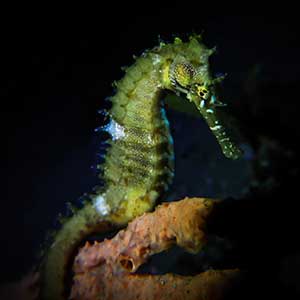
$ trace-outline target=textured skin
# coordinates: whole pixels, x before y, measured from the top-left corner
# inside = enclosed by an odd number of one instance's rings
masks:
[[[225,155],[230,158],[237,158],[240,152],[224,134],[224,128],[220,125],[215,127],[218,121],[215,108],[219,104],[214,94],[214,85],[219,79],[211,79],[209,72],[208,57],[214,52],[205,47],[200,41],[200,36],[192,36],[188,42],[184,43],[178,38],[171,44],[161,44],[157,47],[142,54],[131,67],[127,68],[125,77],[115,84],[117,91],[115,95],[111,97],[112,107],[109,113],[111,120],[110,124],[102,128],[111,134],[110,145],[106,154],[104,164],[100,167],[103,171],[103,177],[105,185],[89,195],[90,201],[63,224],[62,228],[55,235],[53,243],[46,252],[42,266],[42,298],[49,300],[58,300],[66,298],[65,289],[65,283],[66,271],[75,252],[80,242],[90,234],[97,232],[105,232],[112,227],[123,226],[135,217],[152,209],[156,201],[168,188],[173,178],[173,145],[164,109],[161,102],[163,92],[168,90],[178,93],[183,93],[189,101],[194,102],[199,111],[203,115],[219,142]]]
[[[90,274],[74,279],[82,284],[90,288],[86,291],[82,291],[82,294],[78,293],[74,293],[74,297],[70,297],[73,300],[129,300],[135,299],[148,300],[218,300],[225,299],[230,291],[238,281],[239,273],[238,269],[222,270],[209,270],[194,276],[182,276],[175,274],[166,274],[154,276],[145,274],[141,275],[133,274],[125,275],[122,277],[114,277],[114,280],[107,280],[106,273],[101,273],[101,269]],[[98,278],[104,278],[103,282]]]
[[[111,240],[107,239],[98,244],[97,240],[92,246],[87,242],[85,246],[80,249],[78,254],[75,259],[73,266],[73,271],[78,275],[87,272],[96,267],[102,268],[104,263],[108,265],[111,272],[115,275],[123,273],[134,272],[153,255],[168,249],[175,245],[177,245],[192,253],[197,253],[206,243],[206,237],[205,232],[206,220],[213,210],[214,206],[218,203],[216,200],[205,198],[186,198],[179,201],[168,202],[156,207],[155,211],[146,213],[136,218],[128,224],[127,228],[119,231]],[[128,261],[128,263],[123,262]]]

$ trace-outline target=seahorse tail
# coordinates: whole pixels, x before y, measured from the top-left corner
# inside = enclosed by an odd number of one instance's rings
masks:
[[[71,278],[71,268],[73,259],[77,252],[80,245],[84,239],[95,233],[100,234],[104,232],[108,232],[112,230],[116,230],[119,226],[115,223],[109,222],[96,213],[92,203],[87,203],[84,207],[77,212],[72,217],[65,221],[62,227],[57,233],[54,238],[54,241],[47,250],[47,254],[43,259],[40,266],[41,280],[41,300],[60,300],[67,299],[71,283],[71,281],[68,288],[68,282]]]

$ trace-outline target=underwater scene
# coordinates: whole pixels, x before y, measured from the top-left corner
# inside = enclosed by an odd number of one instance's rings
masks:
[[[298,244],[299,213],[298,186],[299,173],[298,140],[300,136],[298,121],[300,72],[298,30],[295,20],[282,16],[242,16],[206,15],[198,20],[185,14],[179,23],[171,18],[182,10],[175,1],[173,7],[147,14],[133,12],[130,19],[122,17],[115,24],[118,28],[108,26],[104,19],[92,25],[62,20],[56,27],[46,26],[41,36],[25,26],[22,31],[12,28],[5,39],[7,54],[3,61],[2,116],[2,129],[5,140],[2,168],[3,199],[1,225],[1,252],[3,260],[0,287],[0,299],[48,300],[153,299],[244,299],[280,297],[284,299],[298,299],[300,295],[300,248]],[[19,56],[16,49],[19,44],[24,45]]]

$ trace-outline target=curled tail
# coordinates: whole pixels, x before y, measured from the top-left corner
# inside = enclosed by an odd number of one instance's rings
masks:
[[[87,204],[72,217],[63,224],[62,229],[58,231],[54,238],[54,242],[50,246],[42,262],[41,269],[41,286],[42,300],[54,300],[67,299],[69,291],[67,286],[69,271],[72,263],[72,259],[75,255],[81,242],[90,235],[96,232],[98,233],[107,232],[111,229],[116,229],[117,226],[95,215],[95,209],[93,208],[91,203]]]

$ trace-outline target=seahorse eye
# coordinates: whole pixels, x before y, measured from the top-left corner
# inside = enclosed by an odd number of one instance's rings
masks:
[[[172,76],[179,85],[183,87],[187,87],[190,84],[193,77],[195,73],[195,69],[194,68],[191,64],[185,63],[179,63],[175,65],[173,69],[173,74],[171,74]]]
[[[209,94],[209,90],[203,85],[197,85],[195,86],[196,92],[196,94],[200,97],[206,100],[207,99],[208,99]]]

